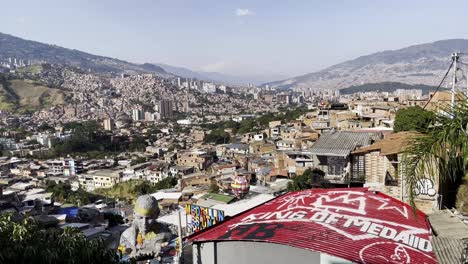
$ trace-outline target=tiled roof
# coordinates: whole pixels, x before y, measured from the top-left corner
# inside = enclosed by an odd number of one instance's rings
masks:
[[[383,140],[378,141],[371,145],[357,149],[351,153],[357,154],[369,152],[374,151],[380,151],[380,155],[384,156],[387,155],[402,153],[408,145],[408,143],[413,137],[419,135],[415,132],[398,132],[400,133],[391,134],[387,135]]]
[[[355,149],[360,146],[367,146],[371,144],[373,140],[378,140],[380,133],[363,133],[359,132],[339,131],[334,132],[329,132],[322,135],[315,143],[310,150],[312,154],[318,155],[329,156],[347,156]]]

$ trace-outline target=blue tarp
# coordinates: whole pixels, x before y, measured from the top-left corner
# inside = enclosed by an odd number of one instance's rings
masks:
[[[78,207],[69,207],[65,208],[60,208],[59,210],[59,214],[66,214],[68,218],[69,217],[74,218],[78,216]]]

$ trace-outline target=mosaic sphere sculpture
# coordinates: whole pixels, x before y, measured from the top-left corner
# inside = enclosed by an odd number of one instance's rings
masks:
[[[231,184],[231,189],[237,198],[241,198],[245,196],[249,191],[250,187],[250,185],[246,178],[243,176],[235,176],[233,181]]]

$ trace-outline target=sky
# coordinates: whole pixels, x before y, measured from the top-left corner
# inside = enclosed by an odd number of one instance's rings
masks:
[[[15,0],[2,2],[0,32],[20,37],[138,63],[151,62],[186,67],[194,70],[219,72],[237,75],[259,75],[277,77],[294,76],[317,71],[337,63],[375,52],[451,38],[468,38],[468,0],[441,1],[437,0],[393,0],[389,1],[359,0],[280,0],[185,0],[39,0]]]

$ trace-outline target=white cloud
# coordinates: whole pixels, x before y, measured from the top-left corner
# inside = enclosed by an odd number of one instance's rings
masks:
[[[235,13],[237,17],[238,16],[241,17],[246,16],[250,16],[255,14],[254,12],[248,9],[238,8],[237,8]]]
[[[226,63],[222,61],[218,62],[209,64],[206,65],[201,67],[201,70],[205,72],[221,72],[225,69]]]

